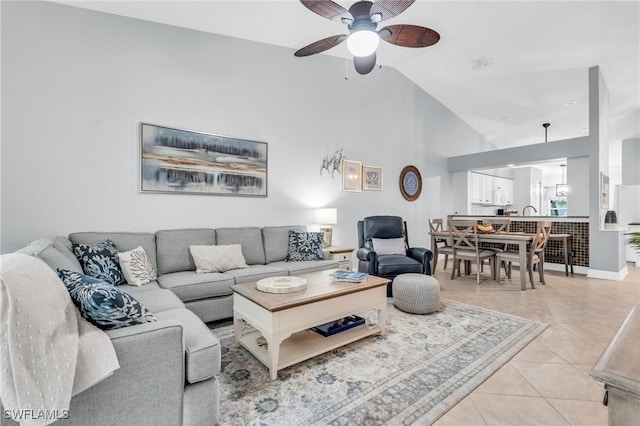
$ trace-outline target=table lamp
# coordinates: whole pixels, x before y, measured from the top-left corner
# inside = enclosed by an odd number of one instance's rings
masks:
[[[321,209],[315,209],[314,213],[315,219],[315,223],[321,225],[320,231],[323,232],[323,247],[331,247],[332,243],[332,228],[333,227],[329,226],[337,223],[337,208],[323,208]]]

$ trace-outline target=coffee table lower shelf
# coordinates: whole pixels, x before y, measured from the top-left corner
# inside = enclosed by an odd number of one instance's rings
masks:
[[[327,337],[325,337],[310,329],[297,332],[281,342],[280,347],[278,361],[276,369],[279,370],[345,345],[369,336],[377,334],[381,334],[381,328],[376,324],[367,323]],[[268,350],[266,345],[258,346],[257,339],[262,336],[260,332],[256,331],[242,336],[239,343],[244,347],[266,366],[270,366]]]

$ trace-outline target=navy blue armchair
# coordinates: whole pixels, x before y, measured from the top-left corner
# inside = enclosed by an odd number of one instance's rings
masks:
[[[364,272],[393,280],[398,275],[405,273],[418,273],[431,275],[431,261],[433,254],[429,249],[409,246],[406,228],[406,222],[397,216],[371,216],[357,222],[359,247],[356,254],[358,259],[358,272]],[[392,254],[378,254],[373,246],[376,241],[380,245],[389,242],[399,243],[399,239],[404,239],[401,249]],[[387,295],[392,297],[392,282],[387,285]]]

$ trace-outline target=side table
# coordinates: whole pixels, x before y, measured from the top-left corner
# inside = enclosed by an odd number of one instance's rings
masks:
[[[344,247],[337,247],[333,246],[331,247],[327,247],[330,253],[330,259],[337,260],[339,264],[339,268],[344,270],[351,271],[353,270],[352,259],[352,253],[354,252],[354,248]]]

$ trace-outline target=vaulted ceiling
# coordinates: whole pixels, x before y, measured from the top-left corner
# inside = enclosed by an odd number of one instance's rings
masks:
[[[384,24],[400,23],[425,26],[440,32],[441,40],[434,46],[418,49],[398,47],[381,42],[378,57],[383,66],[394,67],[462,118],[498,148],[503,148],[542,142],[544,138],[543,122],[550,122],[549,141],[583,136],[588,133],[588,67],[600,66],[610,94],[610,135],[613,140],[640,137],[640,1],[418,1],[404,12]],[[316,16],[296,0],[278,1],[60,1],[70,5],[291,48],[291,52],[319,39],[347,32],[345,25]],[[340,45],[322,54],[346,57],[346,46]],[[338,1],[346,9],[353,2]]]

